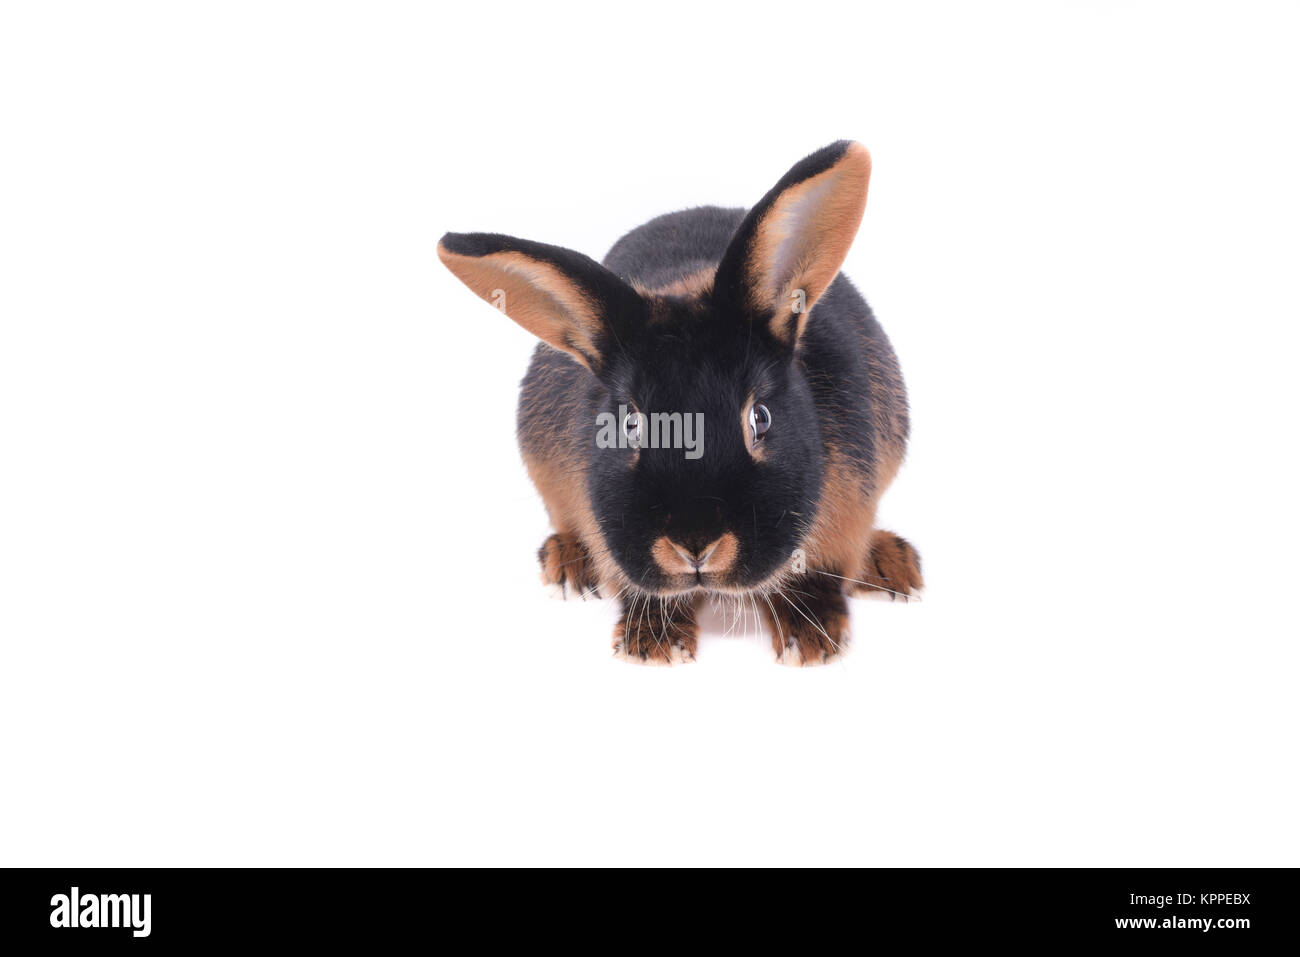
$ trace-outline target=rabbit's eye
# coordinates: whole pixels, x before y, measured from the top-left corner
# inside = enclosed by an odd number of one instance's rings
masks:
[[[761,440],[772,424],[772,416],[770,410],[764,405],[756,403],[749,409],[749,425],[755,441]]]
[[[639,447],[641,438],[642,426],[641,424],[642,420],[640,415],[635,412],[629,412],[625,417],[623,424],[623,429],[631,447]]]

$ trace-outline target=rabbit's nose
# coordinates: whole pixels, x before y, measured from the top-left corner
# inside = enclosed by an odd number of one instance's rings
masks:
[[[652,555],[657,565],[667,574],[723,574],[729,571],[735,563],[738,552],[738,542],[735,536],[729,532],[702,543],[699,539],[690,540],[686,543],[664,536],[659,538],[652,549]]]
[[[674,541],[669,540],[675,552],[695,571],[700,571],[712,556],[721,540],[720,537],[707,545],[684,546]]]

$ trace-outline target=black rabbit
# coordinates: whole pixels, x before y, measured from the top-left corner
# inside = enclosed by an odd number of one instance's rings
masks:
[[[816,152],[793,167],[751,211],[705,207],[660,216],[620,238],[602,265],[574,251],[494,234],[445,234],[438,248],[440,259],[470,288],[541,339],[523,383],[517,424],[522,454],[556,529],[539,550],[543,580],[568,592],[615,595],[622,604],[614,638],[616,654],[649,663],[691,660],[697,647],[696,603],[703,593],[728,593],[750,603],[767,618],[778,660],[798,665],[828,661],[844,649],[850,636],[847,595],[869,593],[906,599],[922,587],[918,554],[903,538],[875,527],[877,504],[903,460],[909,427],[905,390],[894,352],[864,299],[839,271],[864,213],[872,160],[863,145],[843,140]]]

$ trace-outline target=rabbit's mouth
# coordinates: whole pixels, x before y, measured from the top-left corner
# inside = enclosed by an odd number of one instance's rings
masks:
[[[739,592],[748,590],[731,583],[727,576],[701,572],[696,573],[667,576],[663,585],[652,590],[652,593],[665,597],[669,597],[699,593],[733,591]]]
[[[658,538],[650,550],[657,581],[653,585],[641,584],[639,590],[665,597],[699,593],[746,595],[779,586],[784,581],[786,568],[780,567],[761,579],[751,579],[744,574],[739,559],[740,545],[735,535],[729,532],[710,542],[685,545],[666,536]]]

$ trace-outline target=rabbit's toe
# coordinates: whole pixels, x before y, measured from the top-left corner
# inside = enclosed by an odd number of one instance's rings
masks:
[[[573,537],[563,534],[553,534],[544,541],[538,552],[542,581],[551,596],[559,599],[600,597],[598,585],[594,574],[590,557],[584,545]]]
[[[809,576],[795,581],[768,595],[764,611],[778,663],[794,666],[816,665],[830,662],[846,650],[850,637],[850,621],[847,603],[838,582]]]
[[[666,605],[653,598],[645,598],[643,604],[625,605],[614,633],[613,649],[615,657],[643,664],[666,665],[694,661],[698,642],[698,632],[693,610],[690,606]]]
[[[772,640],[778,663],[797,667],[829,663],[843,653],[847,647],[850,636],[847,615],[835,615],[831,614],[816,621],[792,620],[788,619],[780,620],[778,629],[774,629]]]
[[[862,580],[853,587],[854,596],[896,601],[919,600],[924,586],[919,555],[914,547],[907,541],[894,533],[877,529],[873,534],[871,546]]]

